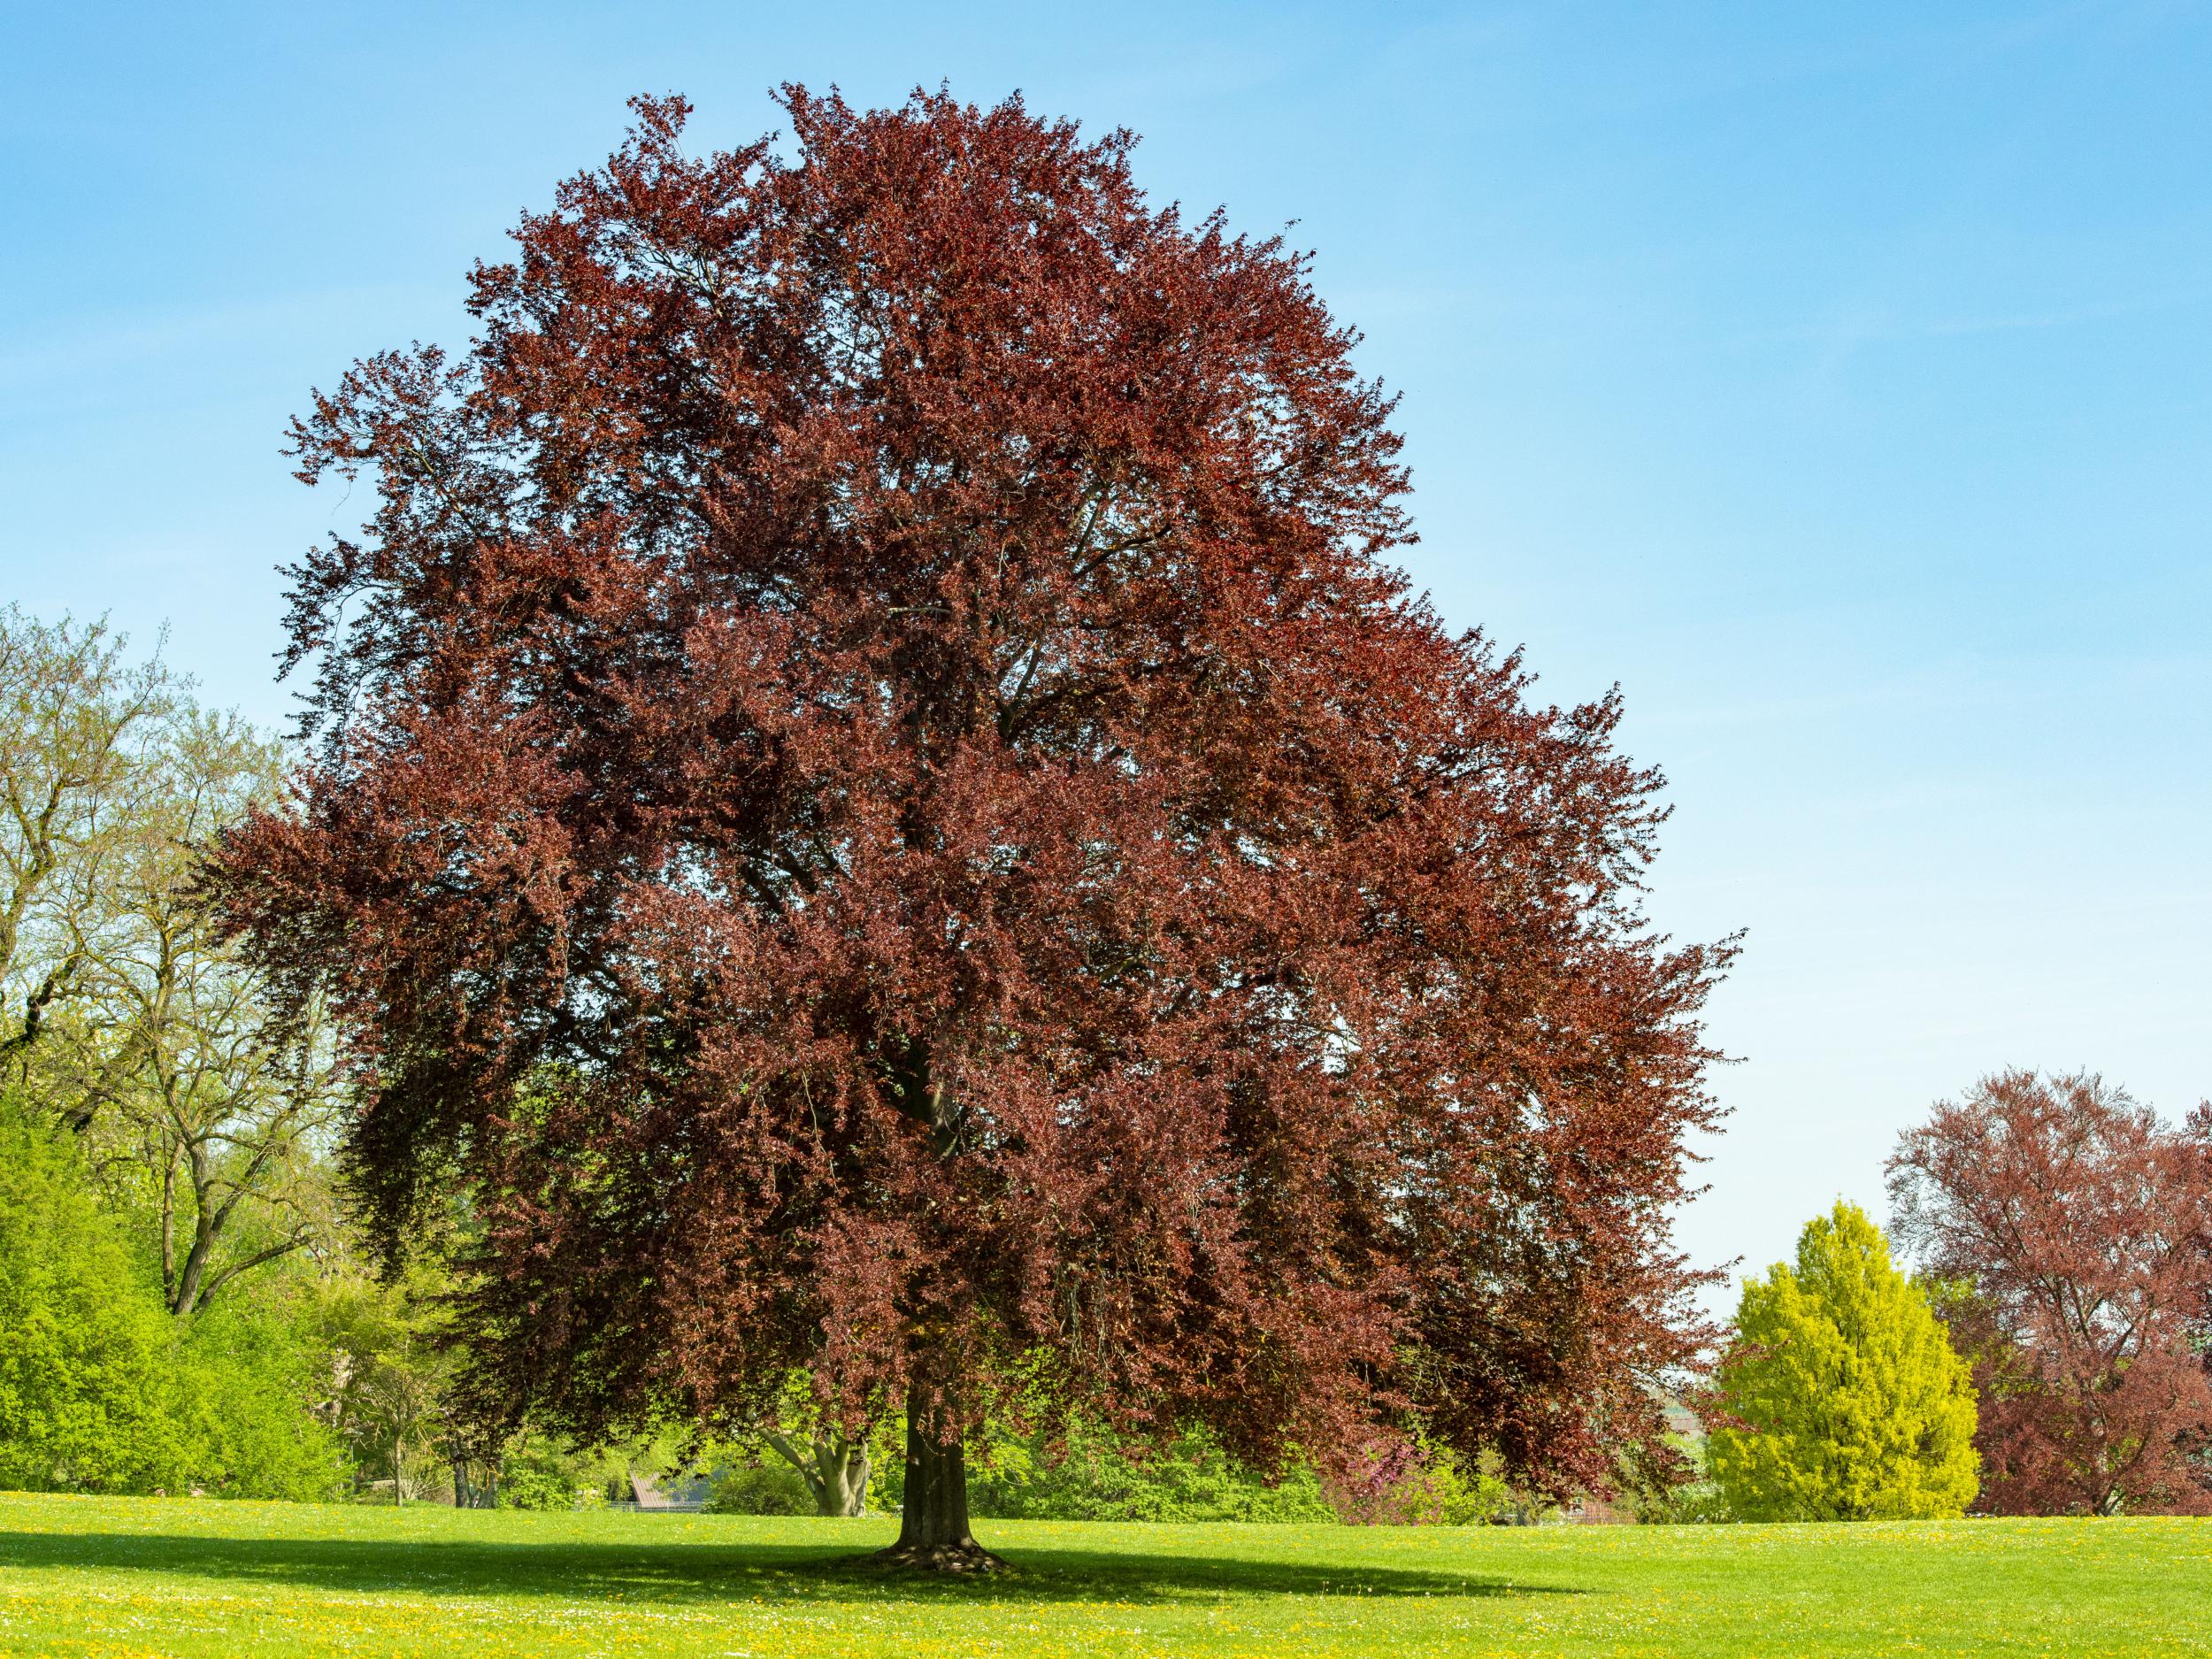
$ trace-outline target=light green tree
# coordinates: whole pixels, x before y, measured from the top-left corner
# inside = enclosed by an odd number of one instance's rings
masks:
[[[1736,1336],[1718,1371],[1722,1402],[1747,1427],[1715,1430],[1707,1448],[1708,1468],[1731,1514],[1740,1519],[1789,1521],[1947,1517],[1959,1516],[1978,1491],[1975,1400],[1967,1363],[1956,1353],[1923,1291],[1893,1264],[1886,1239],[1862,1210],[1840,1202],[1830,1217],[1811,1221],[1800,1238],[1795,1267],[1778,1263],[1765,1279],[1745,1281]]]
[[[152,1263],[133,1248],[128,1219],[106,1206],[84,1163],[82,1142],[41,1110],[0,1091],[0,1489],[146,1493],[159,1487],[261,1498],[313,1499],[329,1495],[339,1478],[338,1441],[308,1410],[309,1389],[320,1360],[288,1294],[271,1277],[253,1299],[234,1298],[182,1321],[169,1317]]]
[[[120,1229],[96,1205],[71,1144],[5,1094],[0,1094],[0,1489],[140,1492],[187,1478],[169,1406],[173,1334],[150,1283],[131,1258]]]

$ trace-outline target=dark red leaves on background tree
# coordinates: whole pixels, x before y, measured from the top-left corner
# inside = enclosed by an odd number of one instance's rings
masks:
[[[1946,1300],[1955,1340],[1977,1364],[1984,1508],[2007,1514],[2205,1513],[2212,1510],[2212,1386],[2203,1349],[2212,1303],[2212,1113],[2202,1108],[2178,1132],[2093,1073],[2047,1078],[2016,1070],[1987,1079],[1961,1102],[1939,1102],[1928,1124],[1904,1135],[1889,1165],[1896,1233],[1949,1288]]]
[[[1385,556],[1410,539],[1390,408],[1288,251],[1148,206],[1128,173],[1130,141],[930,95],[869,114],[787,88],[795,142],[687,158],[680,101],[642,100],[626,147],[520,226],[515,259],[475,272],[476,342],[458,361],[426,348],[364,361],[296,427],[303,476],[373,480],[374,517],[295,569],[290,633],[316,674],[303,810],[260,819],[230,846],[233,910],[271,963],[329,984],[357,1038],[365,1087],[350,1158],[388,1240],[430,1192],[465,1188],[483,1224],[480,1361],[506,1394],[592,1427],[672,1406],[715,1423],[761,1414],[795,1367],[848,1426],[904,1397],[915,1427],[909,1541],[962,1541],[960,1433],[1013,1395],[1142,1432],[1203,1422],[1244,1456],[1367,1455],[1414,1426],[1552,1490],[1603,1482],[1619,1448],[1658,1441],[1655,1385],[1701,1344],[1667,1211],[1685,1194],[1685,1135],[1711,1121],[1696,1014],[1728,952],[1656,940],[1639,913],[1662,781],[1612,747],[1617,706],[1532,707],[1517,659],[1444,631]]]

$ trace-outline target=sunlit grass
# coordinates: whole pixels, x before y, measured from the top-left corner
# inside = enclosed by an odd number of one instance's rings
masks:
[[[2195,1655],[2212,1647],[2212,1522],[2154,1520],[1956,1523],[1814,1527],[1450,1529],[988,1523],[978,1530],[1021,1569],[1014,1579],[978,1585],[886,1581],[849,1563],[891,1535],[891,1524],[608,1513],[562,1515],[0,1495],[0,1652],[107,1655],[653,1654],[668,1655],[1367,1654],[1695,1655],[1908,1654]]]

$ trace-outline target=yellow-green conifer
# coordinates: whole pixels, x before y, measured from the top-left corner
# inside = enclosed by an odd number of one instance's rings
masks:
[[[1800,1237],[1795,1267],[1778,1263],[1765,1279],[1745,1281],[1735,1340],[1720,1367],[1721,1398],[1745,1428],[1716,1430],[1708,1445],[1708,1469],[1732,1515],[1749,1520],[1822,1520],[1956,1517],[1977,1494],[1976,1406],[1969,1371],[1921,1290],[1893,1266],[1884,1234],[1857,1207],[1839,1202],[1831,1217],[1813,1220]]]

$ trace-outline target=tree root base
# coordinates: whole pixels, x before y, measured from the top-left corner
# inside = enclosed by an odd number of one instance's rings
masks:
[[[1014,1571],[1010,1562],[969,1540],[954,1544],[894,1544],[864,1558],[865,1563],[880,1571],[946,1576],[973,1577],[1010,1574]]]

